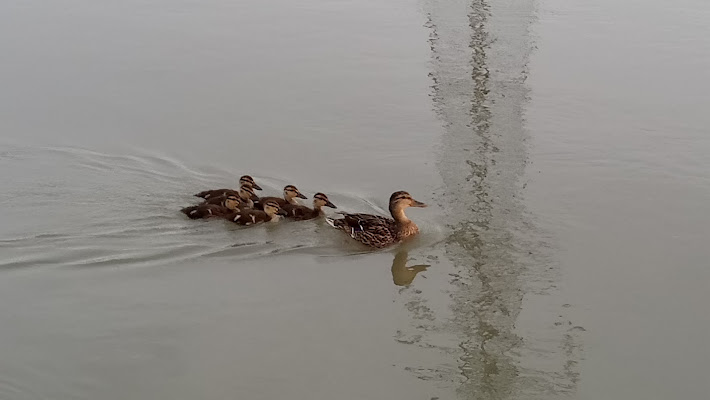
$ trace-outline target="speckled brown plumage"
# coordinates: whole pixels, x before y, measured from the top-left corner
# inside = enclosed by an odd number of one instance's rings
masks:
[[[357,213],[342,213],[344,218],[338,219],[327,218],[326,221],[332,226],[348,233],[352,238],[361,243],[374,248],[383,248],[397,243],[420,232],[417,225],[406,217],[404,210],[408,207],[427,207],[424,203],[414,200],[409,193],[402,191],[391,194],[389,205],[390,212],[393,218],[369,214]]]

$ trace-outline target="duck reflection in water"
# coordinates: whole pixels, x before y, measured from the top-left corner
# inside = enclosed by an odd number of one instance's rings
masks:
[[[413,281],[417,274],[423,271],[426,271],[430,265],[421,264],[408,267],[406,264],[408,260],[408,251],[405,249],[399,249],[393,260],[391,270],[394,284],[398,286],[409,286]]]

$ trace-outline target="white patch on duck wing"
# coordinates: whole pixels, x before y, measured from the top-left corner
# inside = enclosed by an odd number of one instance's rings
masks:
[[[338,228],[335,225],[335,221],[334,219],[330,217],[326,217],[325,220],[327,224],[334,228]]]
[[[211,215],[213,215],[212,212],[212,210],[210,209],[208,209],[208,213]]]
[[[193,215],[197,213],[197,210],[192,210],[190,213],[190,215]]]
[[[233,221],[236,222],[241,218],[241,215],[237,215],[234,219]]]
[[[255,219],[255,215],[251,215],[252,223],[256,223]]]

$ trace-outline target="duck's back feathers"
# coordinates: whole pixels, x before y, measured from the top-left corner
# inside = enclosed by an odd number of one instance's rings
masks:
[[[266,212],[259,210],[247,209],[233,212],[225,216],[225,218],[231,221],[240,225],[251,225],[271,221],[272,217],[269,216]]]
[[[223,196],[219,196],[206,198],[202,205],[209,204],[220,205],[226,207],[225,201],[227,200],[229,196],[221,195]],[[242,199],[240,197],[236,196],[239,203],[238,207],[241,209],[242,208],[248,208],[248,204]]]
[[[217,189],[213,190],[207,190],[196,194],[193,196],[200,197],[206,199],[210,199],[215,197],[226,196],[231,196],[229,195],[239,196],[239,191],[230,189]]]
[[[320,211],[301,205],[290,204],[286,204],[280,207],[285,211],[287,218],[300,221],[313,219],[319,216],[321,213]]]
[[[260,200],[254,202],[254,204],[253,208],[259,210],[263,210],[263,206],[266,202],[271,201],[275,202],[280,206],[278,207],[283,207],[288,204],[290,204],[284,198],[276,197],[262,197],[258,199]]]
[[[233,211],[223,206],[216,204],[203,204],[184,208],[180,211],[185,214],[191,219],[199,219],[215,217],[222,217],[231,213],[233,213]]]
[[[368,246],[378,248],[384,248],[399,241],[400,239],[397,233],[397,226],[394,220],[386,217],[368,214],[354,213],[341,213],[344,217],[339,219],[326,218],[326,222],[335,228],[340,229],[346,232],[354,239]]]

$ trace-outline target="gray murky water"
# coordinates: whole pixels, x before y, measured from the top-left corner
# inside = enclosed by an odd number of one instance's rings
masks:
[[[0,203],[4,208],[0,238],[0,399],[240,398],[261,399],[503,399],[602,398],[653,399],[709,397],[710,337],[708,249],[710,218],[710,118],[705,109],[710,102],[710,4],[700,0],[573,3],[563,1],[407,0],[371,1],[127,1],[115,4],[79,0],[58,2],[10,1],[0,4],[0,129]],[[242,173],[251,173],[269,194],[292,182],[309,195],[324,190],[341,209],[383,212],[390,192],[403,188],[432,206],[410,212],[423,231],[416,241],[389,251],[365,252],[317,221],[240,229],[220,221],[188,221],[178,211],[201,189],[234,185]]]

